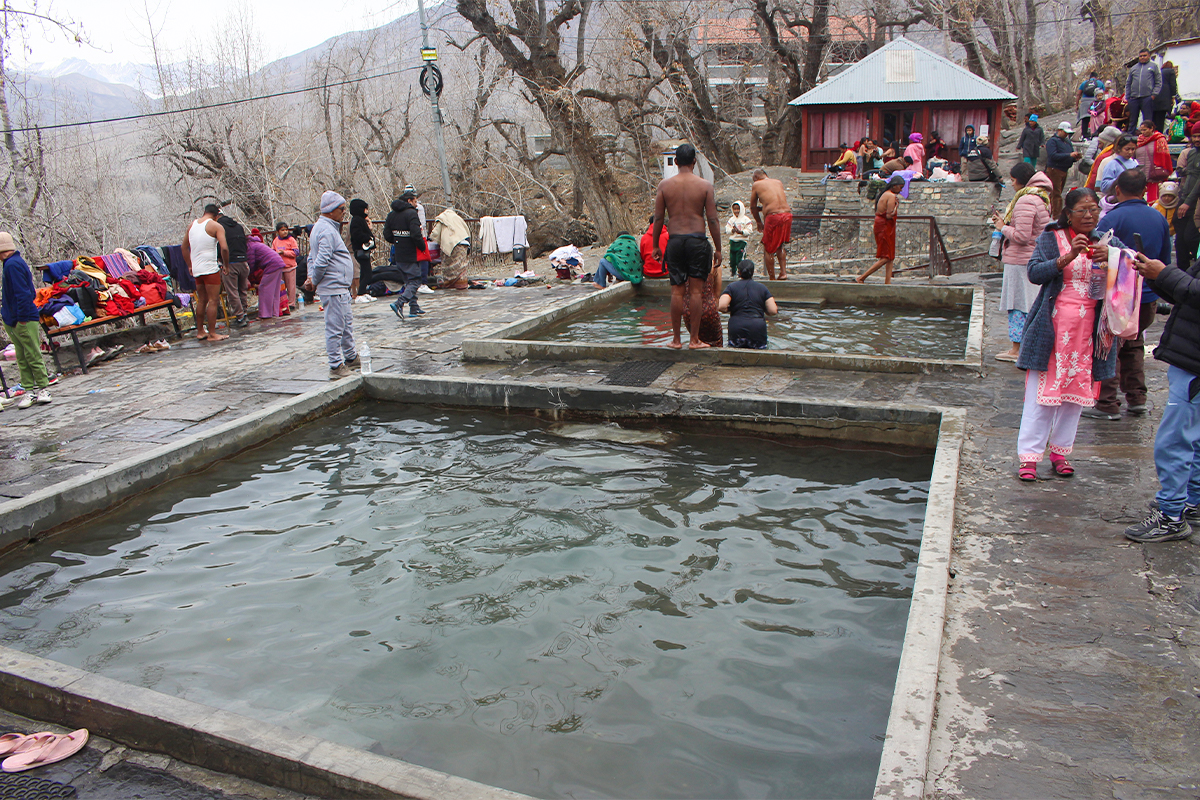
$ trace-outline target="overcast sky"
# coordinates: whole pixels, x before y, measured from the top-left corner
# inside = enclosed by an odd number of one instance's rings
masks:
[[[338,0],[235,0],[223,3],[201,3],[189,0],[37,0],[37,12],[79,24],[92,46],[80,45],[50,27],[28,24],[25,45],[13,40],[10,55],[17,66],[42,63],[50,67],[72,57],[99,64],[152,63],[146,11],[158,32],[159,46],[167,52],[169,60],[182,60],[192,40],[208,41],[232,15],[249,9],[256,27],[261,32],[264,45],[263,63],[310,48],[339,33],[376,27],[416,8],[416,0],[378,0],[372,4]],[[14,0],[13,7],[29,10],[36,0]],[[426,0],[427,9],[438,0]]]

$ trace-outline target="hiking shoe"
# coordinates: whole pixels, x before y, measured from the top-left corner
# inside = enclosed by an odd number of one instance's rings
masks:
[[[396,316],[402,320],[404,319],[403,308],[403,303],[397,301],[389,305],[389,307],[396,315]]]
[[[1144,416],[1147,412],[1147,407],[1145,403],[1127,406],[1128,413],[1135,416]]]
[[[248,320],[244,317],[238,317],[230,322],[231,327],[240,328],[244,328],[249,326]]]
[[[1182,519],[1191,526],[1196,527],[1200,527],[1200,506],[1194,505],[1186,505],[1182,514]]]
[[[1191,536],[1192,532],[1189,524],[1182,519],[1174,520],[1167,517],[1156,506],[1151,508],[1144,520],[1138,524],[1127,528],[1124,533],[1126,538],[1136,542],[1148,543],[1187,539]]]
[[[345,364],[341,364],[336,368],[330,370],[329,377],[330,380],[338,380],[353,376],[352,370]]]
[[[1120,420],[1120,414],[1107,412],[1094,408],[1084,408],[1082,412],[1082,416],[1095,419],[1114,421]]]
[[[426,312],[422,309],[417,306],[415,302],[410,302],[410,317],[416,317],[420,315],[424,315]]]
[[[352,359],[346,360],[344,363],[345,366],[349,368],[356,368],[360,367],[361,363],[361,358],[357,355]]]
[[[17,409],[28,409],[34,404],[35,400],[33,392],[27,392],[22,395],[20,400],[17,405]]]
[[[36,403],[41,404],[48,404],[52,402],[52,398],[50,394],[47,390],[43,389],[37,393],[35,400]]]

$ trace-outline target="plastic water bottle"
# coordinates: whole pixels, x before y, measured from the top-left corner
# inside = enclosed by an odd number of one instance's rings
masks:
[[[305,303],[305,298],[303,293],[298,293],[297,298],[297,304],[298,310],[303,310]]]
[[[361,374],[368,375],[373,373],[371,362],[371,351],[368,343],[364,342],[361,347],[359,354],[361,361]]]
[[[993,230],[989,247],[989,255],[994,258],[999,258],[1001,254],[1003,238],[1003,233],[999,230]]]
[[[1106,246],[1099,246],[1094,248],[1094,254],[1089,276],[1087,295],[1089,299],[1100,300],[1105,298],[1108,274],[1108,250]]]

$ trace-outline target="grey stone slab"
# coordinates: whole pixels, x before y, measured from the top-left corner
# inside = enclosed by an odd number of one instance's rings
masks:
[[[198,422],[217,415],[228,408],[230,404],[229,398],[216,394],[207,393],[172,405],[169,412],[172,419],[185,421]]]

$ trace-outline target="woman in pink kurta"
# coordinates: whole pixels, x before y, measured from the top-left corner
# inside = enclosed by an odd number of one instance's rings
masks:
[[[911,157],[913,161],[911,169],[921,175],[924,175],[924,169],[925,149],[923,143],[923,136],[919,133],[914,133],[909,136],[910,144],[905,148],[904,155]]]

